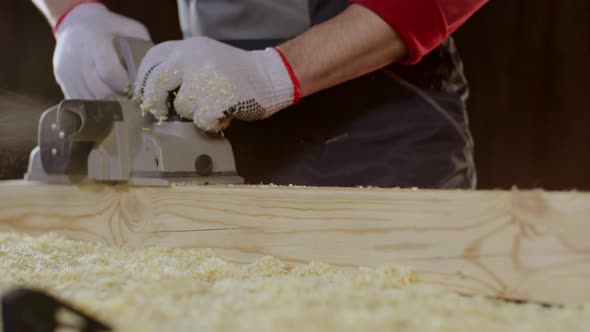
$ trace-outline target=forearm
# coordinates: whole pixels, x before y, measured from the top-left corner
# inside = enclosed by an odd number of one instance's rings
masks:
[[[319,25],[313,27],[303,34],[283,44],[278,47],[285,56],[293,69],[301,85],[301,97],[306,96],[363,75],[388,65],[404,57],[406,53],[406,49],[402,41],[391,27],[378,16],[368,9],[359,5],[352,4],[343,13]]]
[[[32,0],[33,2],[48,20],[51,26],[55,25],[57,21],[62,15],[76,4],[82,2],[95,2],[97,1],[89,0],[84,1],[76,0]]]

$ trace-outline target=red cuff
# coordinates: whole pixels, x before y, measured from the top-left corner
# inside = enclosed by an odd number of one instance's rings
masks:
[[[291,79],[292,83],[294,87],[293,100],[293,104],[295,104],[300,101],[301,96],[301,92],[300,83],[293,70],[290,64],[282,52],[276,47],[273,49],[275,49],[281,58],[286,68]]]
[[[447,38],[449,33],[448,26],[444,13],[437,0],[350,0],[350,3],[355,3],[366,7],[378,15],[392,27],[404,43],[407,49],[407,56],[397,63],[409,65],[418,63],[422,57],[437,47]]]
[[[53,34],[55,35],[58,29],[63,22],[66,17],[70,13],[77,7],[82,4],[87,3],[103,3],[99,0],[83,0],[76,3],[60,16],[56,22],[56,23],[52,30]]]

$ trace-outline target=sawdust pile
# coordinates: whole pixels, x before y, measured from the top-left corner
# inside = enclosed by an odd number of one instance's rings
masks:
[[[545,308],[535,305],[519,305],[479,298],[462,297],[424,286],[412,285],[412,272],[390,269],[364,269],[354,272],[344,272],[316,263],[294,268],[273,258],[264,258],[251,265],[238,265],[227,263],[217,258],[209,251],[164,249],[160,248],[132,251],[70,241],[54,235],[48,235],[36,238],[11,234],[0,234],[0,291],[16,285],[40,287],[71,302],[119,328],[153,331],[404,331],[418,332],[441,331],[465,332],[548,331],[588,331],[590,324],[590,308]]]

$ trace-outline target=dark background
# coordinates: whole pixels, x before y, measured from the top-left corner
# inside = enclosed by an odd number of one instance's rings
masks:
[[[521,188],[572,189],[590,189],[590,131],[586,129],[590,123],[590,83],[590,1],[584,0],[557,1],[553,0],[522,1],[514,0],[492,0],[454,35],[465,63],[466,73],[471,84],[471,97],[468,104],[472,130],[476,141],[476,159],[479,176],[479,188],[508,188],[515,185]],[[28,0],[1,0],[0,6],[0,89],[29,97],[25,98],[9,95],[13,99],[22,99],[20,105],[36,105],[24,110],[8,102],[0,103],[0,178],[20,177],[26,168],[26,155],[34,143],[36,118],[26,114],[41,112],[43,108],[59,101],[62,95],[53,78],[51,62],[54,40],[45,20]],[[112,9],[140,20],[147,25],[156,42],[180,38],[175,1],[150,2],[143,0],[106,1]],[[9,138],[15,131],[30,138],[13,145]],[[20,113],[27,119],[25,124],[14,124]]]

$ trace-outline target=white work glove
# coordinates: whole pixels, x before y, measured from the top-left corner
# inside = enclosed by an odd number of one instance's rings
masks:
[[[145,26],[138,22],[111,12],[103,5],[99,3],[82,3],[73,8],[55,28],[56,46],[53,59],[55,77],[67,99],[99,99],[126,94],[130,83],[126,71],[122,65],[116,52],[113,41],[116,36],[132,37],[146,40],[150,40],[150,36]]]
[[[289,65],[280,52],[273,48],[256,51],[245,51],[222,43],[206,37],[197,37],[186,40],[166,42],[151,49],[145,57],[138,71],[136,93],[142,104],[142,110],[152,113],[156,118],[161,119],[167,115],[168,110],[166,103],[170,92],[181,87],[175,97],[174,106],[180,116],[191,120],[200,128],[207,131],[216,132],[220,131],[229,125],[229,121],[233,118],[246,121],[259,120],[266,118],[297,101],[298,97],[298,82]]]

